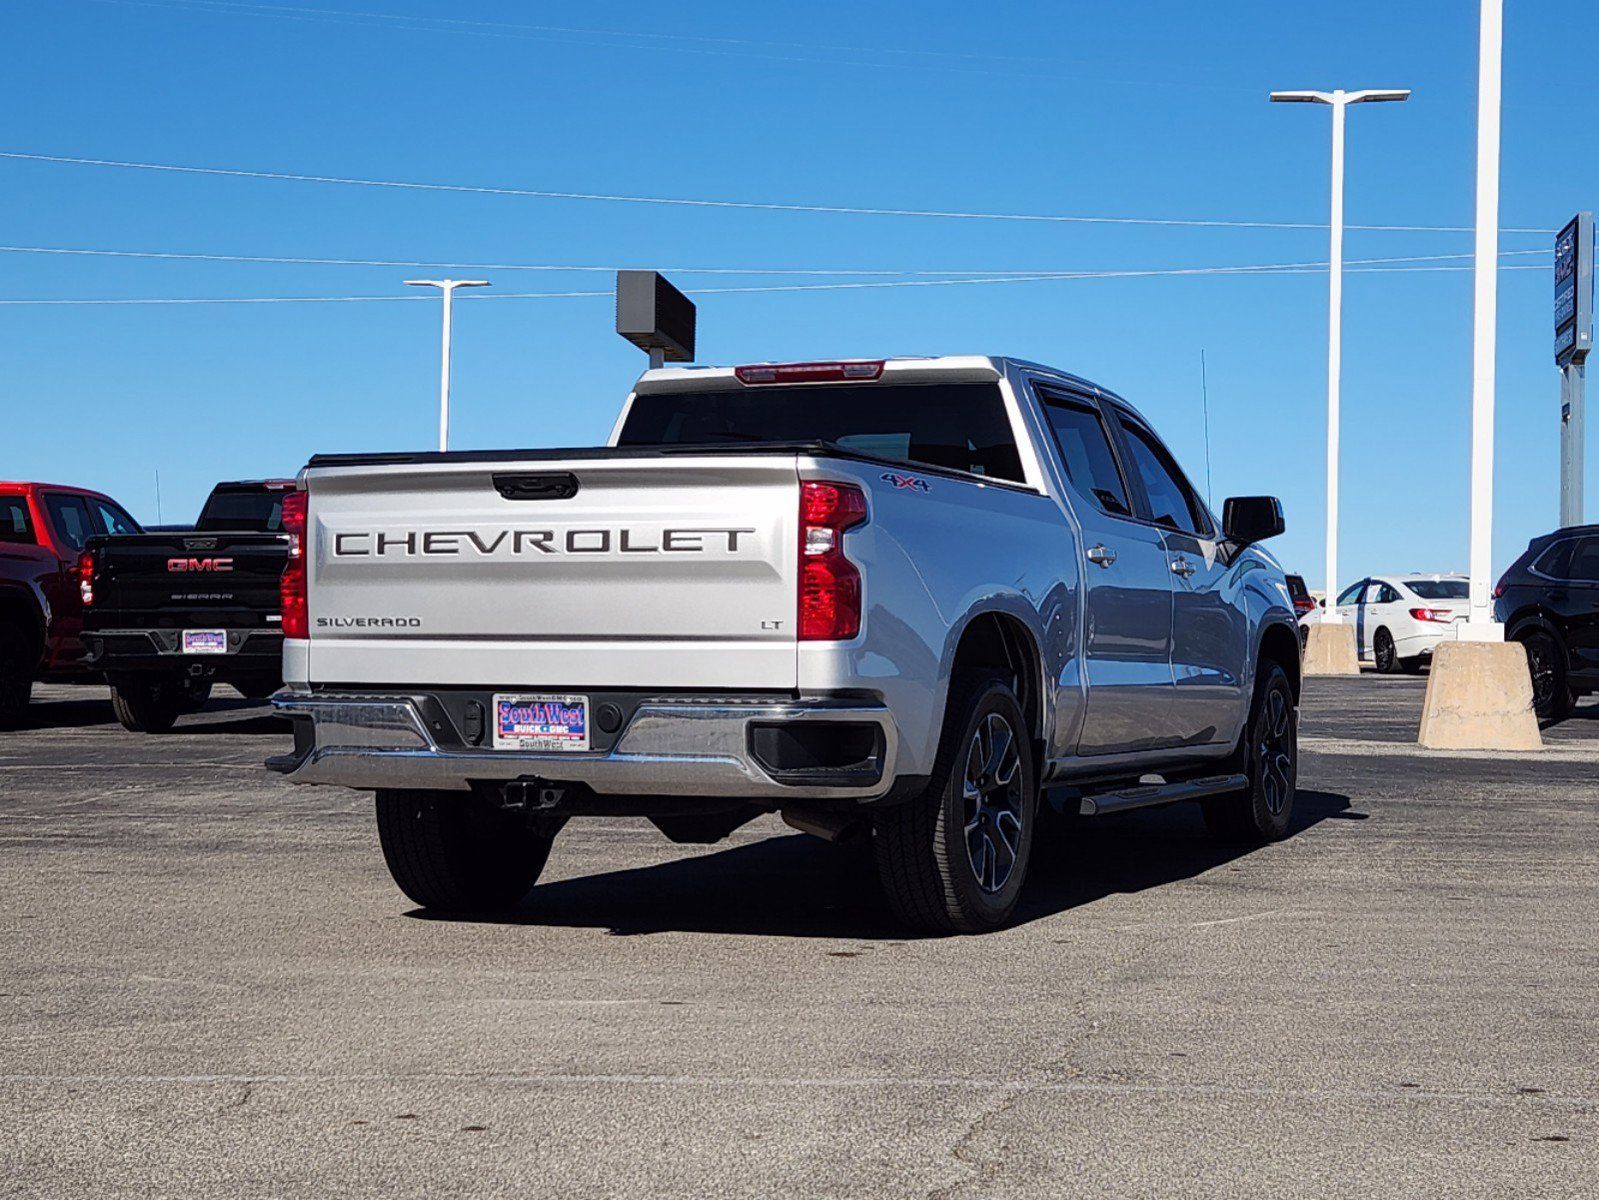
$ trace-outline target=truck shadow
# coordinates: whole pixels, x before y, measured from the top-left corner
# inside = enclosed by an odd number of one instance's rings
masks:
[[[459,918],[417,908],[406,914],[414,919],[601,929],[618,936],[684,932],[862,940],[910,940],[917,936],[892,923],[879,893],[869,850],[865,845],[837,846],[795,833],[652,865],[537,885],[518,910]],[[1134,893],[1201,875],[1249,856],[1251,848],[1225,845],[1207,835],[1197,806],[1189,804],[1082,822],[1062,845],[1039,846],[1014,923],[1018,926],[1062,913],[1112,895]],[[1328,818],[1362,819],[1343,794],[1300,790],[1292,836],[1300,836]]]
[[[24,711],[22,719],[15,727],[13,732],[61,728],[82,728],[116,723],[108,695],[102,694],[95,698],[49,699],[43,700],[35,698]]]
[[[280,718],[261,701],[239,698],[230,694],[210,700],[201,711],[181,717],[173,732],[180,734],[284,735],[290,728],[287,718]],[[28,706],[21,721],[9,733],[54,729],[87,728],[118,725],[108,695],[95,697],[34,700]]]

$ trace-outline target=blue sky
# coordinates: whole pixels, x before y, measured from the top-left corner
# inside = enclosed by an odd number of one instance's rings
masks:
[[[7,6],[0,151],[349,177],[620,194],[962,211],[1319,223],[1326,219],[1328,110],[1266,103],[1271,88],[1413,87],[1410,103],[1350,110],[1348,218],[1352,223],[1463,226],[1473,221],[1476,0],[1321,5],[1133,0],[1117,3],[528,4],[501,0],[303,0],[296,6],[184,0],[53,0]],[[0,159],[0,244],[234,255],[497,263],[955,272],[1157,270],[1324,261],[1325,231],[935,219],[661,206],[253,180]],[[0,306],[0,475],[96,485],[153,521],[157,469],[166,520],[191,519],[215,479],[292,473],[315,451],[430,447],[436,424],[437,302],[144,306]],[[701,296],[700,358],[712,362],[956,352],[1010,353],[1074,370],[1120,391],[1150,415],[1202,487],[1205,468],[1198,362],[1208,360],[1213,495],[1276,492],[1289,513],[1281,557],[1319,587],[1323,512],[1326,278],[1310,273],[1147,277]],[[1342,571],[1463,569],[1467,556],[1471,278],[1466,271],[1351,273],[1346,282]],[[457,310],[454,447],[587,445],[602,440],[642,359],[613,333],[609,298],[462,300]],[[1586,151],[1599,116],[1581,54],[1599,32],[1599,11],[1579,0],[1509,0],[1506,16],[1503,225],[1551,230],[1599,197],[1599,158]],[[1552,364],[1548,255],[1501,274],[1496,566],[1556,521],[1559,380]],[[413,268],[261,265],[0,253],[0,299],[402,295]],[[1468,253],[1466,233],[1350,232],[1350,259]],[[608,274],[486,270],[499,292],[602,291]],[[826,277],[678,275],[684,288],[830,282]],[[1548,250],[1548,235],[1506,235],[1505,250]]]

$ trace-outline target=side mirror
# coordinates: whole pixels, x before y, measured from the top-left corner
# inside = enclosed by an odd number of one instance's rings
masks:
[[[1225,499],[1223,515],[1223,533],[1226,540],[1240,548],[1280,535],[1286,530],[1280,500],[1271,496],[1244,496]]]

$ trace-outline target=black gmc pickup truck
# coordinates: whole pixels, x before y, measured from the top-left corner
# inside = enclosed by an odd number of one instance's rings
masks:
[[[247,698],[265,697],[281,685],[280,579],[290,547],[281,520],[282,498],[296,487],[292,479],[219,483],[209,496],[193,530],[90,538],[78,563],[84,607],[85,666],[105,673],[118,719],[131,732],[164,732],[182,712],[198,709],[208,699],[213,682],[228,683]]]

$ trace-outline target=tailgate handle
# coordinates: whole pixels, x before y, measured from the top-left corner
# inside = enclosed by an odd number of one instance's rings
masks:
[[[495,488],[504,499],[523,501],[569,499],[577,494],[580,483],[574,474],[567,472],[553,473],[521,474],[496,474],[492,477]]]

